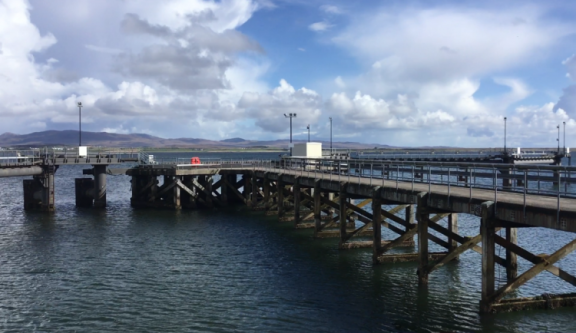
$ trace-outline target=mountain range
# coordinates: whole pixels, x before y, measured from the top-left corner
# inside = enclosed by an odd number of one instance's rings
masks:
[[[144,147],[157,148],[242,148],[258,147],[283,148],[287,148],[290,140],[249,140],[241,138],[233,138],[217,141],[198,138],[183,138],[167,139],[145,134],[124,134],[101,132],[86,132],[82,131],[82,145],[92,146],[113,147],[131,147],[140,148]],[[79,138],[78,131],[70,130],[56,131],[58,130],[48,130],[50,131],[35,132],[27,134],[21,134],[5,133],[0,136],[0,147],[32,147],[55,146],[77,146],[79,143]],[[333,148],[363,149],[376,147],[385,148],[391,146],[376,144],[366,144],[354,142],[333,142]],[[329,142],[323,141],[323,147],[329,147]],[[302,140],[294,140],[295,143],[306,142]]]

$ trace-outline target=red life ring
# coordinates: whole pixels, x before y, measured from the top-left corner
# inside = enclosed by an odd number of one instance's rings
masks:
[[[192,157],[191,160],[191,164],[193,165],[197,165],[201,164],[200,159],[197,157]]]

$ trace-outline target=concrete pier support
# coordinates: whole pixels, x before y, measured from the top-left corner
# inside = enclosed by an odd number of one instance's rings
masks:
[[[106,208],[106,171],[107,165],[93,165],[94,185],[93,193],[94,203],[94,207],[99,208]]]
[[[93,193],[94,187],[94,180],[90,178],[75,178],[75,199],[77,207],[93,207],[94,197]]]
[[[181,194],[180,187],[175,185],[174,187],[173,185],[173,196],[172,200],[173,208],[177,210],[182,208],[181,203]],[[175,183],[180,179],[176,176],[177,177],[174,177],[172,181]]]
[[[54,203],[55,199],[54,192],[54,175],[57,168],[53,166],[45,167],[44,166],[42,174],[33,176],[33,179],[27,179],[23,180],[24,198],[24,210],[36,210],[48,212],[54,211]]]

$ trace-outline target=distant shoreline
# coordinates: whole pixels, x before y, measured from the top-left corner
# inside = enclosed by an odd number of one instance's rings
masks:
[[[196,149],[178,148],[160,148],[156,149],[152,148],[148,148],[146,149],[142,149],[141,152],[152,153],[287,153],[289,150],[275,149],[204,149],[200,150]]]

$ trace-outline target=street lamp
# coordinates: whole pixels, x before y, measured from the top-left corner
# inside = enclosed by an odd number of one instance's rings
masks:
[[[559,138],[560,134],[559,125],[557,125],[558,134],[557,138],[558,148],[557,150],[559,154],[560,151]]]
[[[81,146],[81,113],[82,103],[80,102],[78,102],[77,105],[79,109],[79,146]]]
[[[290,156],[292,156],[292,118],[296,118],[297,116],[297,114],[295,113],[289,113],[288,115],[286,114],[283,115],[287,118],[290,118]]]
[[[307,125],[308,135],[308,142],[310,142],[310,124]]]
[[[504,154],[506,155],[507,150],[506,143],[506,127],[507,117],[504,117]]]
[[[329,117],[330,123],[330,155],[332,155],[332,117]]]
[[[567,122],[563,121],[563,144],[564,156],[566,153],[566,142],[565,137],[566,133],[565,128],[566,123]]]

